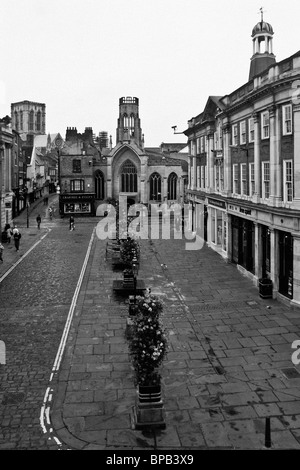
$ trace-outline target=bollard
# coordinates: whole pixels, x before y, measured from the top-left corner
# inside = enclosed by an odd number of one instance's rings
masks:
[[[270,421],[270,417],[266,417],[265,432],[265,447],[267,448],[271,448],[271,430]]]

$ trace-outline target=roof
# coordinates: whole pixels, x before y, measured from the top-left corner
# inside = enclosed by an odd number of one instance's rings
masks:
[[[254,27],[252,31],[252,37],[256,35],[256,34],[267,33],[273,35],[274,33],[272,26],[268,23],[264,21],[259,21]]]
[[[60,133],[56,133],[54,134],[50,134],[36,135],[34,138],[34,146],[39,148],[42,147],[47,147],[48,137],[49,135],[52,143],[53,143],[55,139],[59,134]]]

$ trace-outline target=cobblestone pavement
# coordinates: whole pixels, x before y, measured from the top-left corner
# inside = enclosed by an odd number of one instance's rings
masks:
[[[185,240],[146,240],[141,242],[141,263],[139,276],[153,292],[163,296],[165,304],[163,320],[168,331],[170,347],[163,369],[163,391],[166,416],[166,429],[149,435],[132,427],[132,410],[137,396],[133,383],[133,372],[128,354],[128,345],[125,334],[128,304],[112,294],[112,281],[121,277],[121,272],[114,271],[109,262],[104,261],[105,242],[95,239],[91,258],[77,303],[77,311],[71,330],[51,409],[51,422],[60,440],[72,449],[98,450],[185,449],[264,449],[266,417],[270,417],[272,449],[300,449],[300,373],[291,361],[291,342],[300,338],[300,310],[288,308],[274,300],[264,300],[259,297],[257,288],[231,264],[227,263],[217,254],[206,247],[198,251],[185,251]]]
[[[44,214],[47,209],[37,202],[31,210],[27,229],[27,216],[23,213],[16,221],[22,235],[19,252],[15,251],[13,244],[4,244],[4,262],[0,266],[0,338],[6,344],[6,365],[0,365],[0,449],[56,449],[55,440],[49,440],[47,435],[43,433],[40,423],[40,413],[45,392],[66,319],[81,269],[94,223],[78,223],[75,232],[69,232],[67,220],[55,218],[50,222],[49,216]],[[36,228],[35,216],[40,211],[42,215],[42,223],[40,231]],[[57,196],[52,196],[53,205],[57,204]]]
[[[6,340],[8,360],[5,366],[0,366],[1,385],[0,392],[0,448],[114,450],[260,449],[264,448],[266,417],[270,417],[272,449],[300,449],[300,371],[291,362],[292,340],[300,338],[300,309],[290,309],[274,300],[264,300],[259,297],[257,288],[231,264],[227,263],[217,254],[205,246],[200,251],[186,251],[184,240],[141,240],[141,263],[138,278],[144,279],[147,287],[164,298],[165,306],[162,318],[169,335],[169,351],[163,367],[163,392],[167,428],[150,435],[132,427],[132,412],[136,396],[125,331],[128,314],[128,303],[112,293],[112,281],[121,278],[121,271],[113,270],[109,261],[105,262],[105,241],[94,238],[90,255],[75,304],[72,299],[96,219],[77,222],[75,232],[68,232],[65,219],[44,223],[43,229],[51,231],[0,284],[1,308],[1,338]],[[51,383],[51,393],[46,410],[47,432],[43,433],[40,421],[40,413],[61,336],[72,304],[74,308],[61,364]]]

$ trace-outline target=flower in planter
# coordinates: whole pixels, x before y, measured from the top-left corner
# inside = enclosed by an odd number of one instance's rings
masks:
[[[122,261],[126,264],[131,266],[134,258],[138,259],[139,257],[140,250],[138,242],[134,239],[132,238],[128,238],[124,240],[123,239],[120,250],[120,254]]]
[[[136,384],[143,385],[152,385],[160,383],[160,375],[159,370],[167,351],[167,337],[161,321],[159,315],[163,308],[163,303],[158,297],[149,294],[144,297],[137,297],[137,304],[136,302],[137,311],[134,320],[132,335],[129,347],[132,358],[136,376]]]

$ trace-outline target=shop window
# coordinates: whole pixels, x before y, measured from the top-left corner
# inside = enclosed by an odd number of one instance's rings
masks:
[[[215,215],[216,211],[215,209],[211,209],[211,242],[214,243],[216,242],[215,235],[215,223],[216,219]]]

